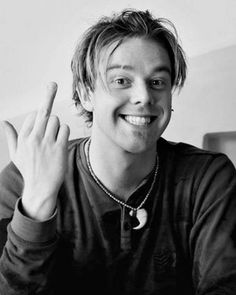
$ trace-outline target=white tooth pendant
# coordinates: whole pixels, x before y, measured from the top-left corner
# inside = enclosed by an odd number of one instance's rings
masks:
[[[147,218],[148,216],[147,211],[143,208],[141,208],[136,211],[132,210],[129,212],[130,216],[131,216],[137,220],[138,221],[138,225],[135,227],[132,228],[136,230],[143,228],[141,227],[144,227],[147,222]]]

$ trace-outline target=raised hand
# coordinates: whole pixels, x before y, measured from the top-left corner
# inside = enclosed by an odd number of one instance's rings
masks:
[[[7,140],[10,157],[21,173],[24,180],[24,189],[22,197],[22,204],[26,215],[37,220],[43,220],[48,218],[54,212],[56,205],[58,191],[64,179],[67,167],[68,149],[69,127],[64,124],[60,125],[60,122],[57,116],[51,116],[51,112],[54,100],[57,90],[57,84],[53,82],[48,85],[46,99],[37,112],[32,113],[26,117],[19,134],[11,124],[7,121],[3,122],[5,132]]]

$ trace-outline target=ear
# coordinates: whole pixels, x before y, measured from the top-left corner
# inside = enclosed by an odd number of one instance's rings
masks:
[[[93,108],[92,98],[91,100],[92,94],[90,90],[89,90],[86,92],[81,90],[81,94],[79,95],[81,103],[84,109],[85,109],[89,112],[93,112],[94,106]],[[78,93],[78,90],[77,91]]]

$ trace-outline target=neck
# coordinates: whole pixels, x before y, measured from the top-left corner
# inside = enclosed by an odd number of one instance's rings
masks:
[[[153,169],[156,161],[156,149],[154,148],[151,150],[144,153],[137,154],[133,154],[118,148],[115,144],[109,143],[103,144],[92,137],[91,136],[91,140],[89,150],[89,154],[90,164],[93,171],[96,176],[103,184],[106,188],[121,199],[126,201],[127,199],[142,181]],[[88,146],[86,146],[86,152],[88,152]]]

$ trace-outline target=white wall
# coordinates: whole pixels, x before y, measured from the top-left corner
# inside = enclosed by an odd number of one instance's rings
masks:
[[[189,61],[189,71],[186,85],[179,96],[175,96],[173,100],[174,111],[171,122],[164,135],[169,139],[176,141],[185,141],[201,147],[204,134],[209,132],[236,131],[236,84],[235,80],[236,62],[236,45],[235,45],[192,58]]]

